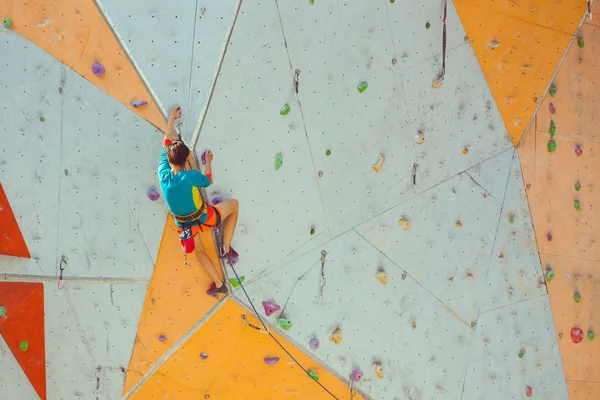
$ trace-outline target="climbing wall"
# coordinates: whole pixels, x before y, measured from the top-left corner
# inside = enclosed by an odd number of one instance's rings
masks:
[[[206,3],[195,1],[185,1],[174,8],[172,4],[154,0],[141,3],[124,2],[117,0],[100,0],[98,4],[126,50],[160,103],[161,108],[168,111],[172,106],[180,105],[184,108],[182,133],[185,139],[191,140],[199,122],[200,115],[209,97],[214,77],[220,64],[225,40],[229,33],[238,5],[238,0],[230,0]]]
[[[3,230],[2,231],[2,237],[0,240],[0,255],[30,258],[30,254],[24,239],[5,192],[0,182],[0,219]],[[2,173],[6,172],[3,168]]]
[[[534,124],[519,147],[532,214],[534,221],[543,270],[545,274],[565,372],[571,398],[580,400],[595,399],[600,395],[600,371],[596,362],[600,354],[600,346],[594,337],[600,323],[598,300],[600,292],[600,281],[597,273],[600,250],[597,244],[598,231],[595,223],[599,216],[596,207],[600,199],[595,186],[598,167],[595,155],[598,151],[596,125],[600,69],[594,56],[600,44],[600,32],[595,19],[582,26],[551,86],[552,90],[543,102]]]
[[[3,372],[0,378],[0,390],[4,393],[10,393],[14,398],[27,399],[36,399],[37,393],[7,345],[4,339],[0,335],[0,368]]]
[[[513,144],[516,146],[525,132],[537,109],[563,56],[587,9],[587,2],[583,0],[573,1],[557,1],[533,0],[525,2],[489,0],[483,8],[478,0],[454,0],[460,18],[479,61]]]
[[[3,176],[3,186],[32,255],[31,259],[11,258],[0,264],[0,273],[54,276],[58,274],[58,262],[64,256],[68,264],[66,276],[114,278],[150,278],[161,232],[166,216],[165,204],[149,201],[146,195],[148,189],[157,184],[155,176],[160,138],[159,131],[85,79],[18,35],[10,33],[0,45],[1,51],[15,56],[6,62],[0,78],[2,87],[15,96],[5,96],[0,102],[11,111],[11,118],[5,118],[2,159],[3,171],[12,171]]]

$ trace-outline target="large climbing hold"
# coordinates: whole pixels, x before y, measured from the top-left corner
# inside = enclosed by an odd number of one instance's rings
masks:
[[[387,284],[388,280],[387,274],[383,271],[380,271],[375,274],[375,278],[379,280],[383,285]]]
[[[3,21],[3,24],[6,29],[9,29],[13,24],[13,22],[11,18],[9,17],[5,17]]]
[[[557,147],[556,141],[554,140],[550,140],[547,145],[547,148],[548,152],[552,152],[556,151]]]
[[[280,115],[287,115],[291,110],[291,109],[288,103],[284,104],[280,110]]]
[[[581,342],[583,340],[584,334],[582,329],[577,327],[573,327],[570,332],[570,335],[572,342],[576,344]]]
[[[268,301],[263,301],[262,303],[266,316],[270,316],[281,308],[280,306]]]
[[[532,387],[530,386],[526,386],[526,395],[527,397],[531,397],[532,395]]]
[[[265,357],[264,360],[265,363],[271,366],[273,366],[277,364],[280,359],[279,357]]]
[[[245,276],[240,276],[238,280],[238,278],[230,278],[229,281],[232,286],[232,287],[236,288],[240,286],[245,280]]]
[[[143,106],[148,104],[148,102],[143,100],[132,100],[130,103],[131,106],[135,108],[139,108]]]
[[[411,224],[407,219],[403,217],[398,221],[398,225],[401,229],[406,230],[410,229],[411,225]]]
[[[331,335],[330,334],[329,340],[334,343],[337,344],[341,342],[342,338],[342,332],[341,328],[337,327]]]

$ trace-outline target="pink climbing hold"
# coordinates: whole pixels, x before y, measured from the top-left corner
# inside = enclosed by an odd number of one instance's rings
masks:
[[[352,371],[352,378],[354,382],[358,382],[362,379],[363,375],[363,372],[359,369],[357,368]]]
[[[317,338],[313,338],[309,340],[309,347],[314,350],[318,349],[320,345],[319,339]]]
[[[263,301],[262,304],[263,305],[266,316],[270,316],[277,311],[280,310],[280,306],[268,301]]]
[[[570,334],[572,342],[576,344],[581,342],[583,340],[584,336],[583,330],[582,329],[577,327],[573,327],[571,330]]]
[[[96,76],[101,77],[105,74],[105,67],[101,64],[97,62],[94,62],[92,65],[92,71]]]
[[[160,197],[160,195],[158,191],[154,188],[152,188],[148,190],[147,195],[150,200],[155,201]]]
[[[130,105],[135,108],[139,108],[149,103],[146,101],[132,101],[131,100]]]
[[[271,366],[273,366],[277,364],[280,359],[279,357],[265,357],[264,360],[265,363]]]
[[[551,103],[549,103],[549,110],[551,114],[555,114],[556,113],[556,109],[554,105]]]
[[[531,397],[532,395],[532,387],[530,386],[526,386],[526,395],[527,397]]]
[[[575,153],[578,157],[582,155],[583,153],[583,151],[580,145],[576,145],[575,149]]]
[[[158,339],[160,340],[158,341],[165,342],[167,339],[165,335],[160,335]]]

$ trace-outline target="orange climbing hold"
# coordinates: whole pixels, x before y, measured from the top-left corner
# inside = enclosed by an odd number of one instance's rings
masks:
[[[46,400],[46,374],[44,312],[44,290],[43,283],[0,282],[0,307],[3,307],[3,313],[4,317],[0,317],[0,334],[4,339],[18,363],[41,399]]]
[[[0,184],[0,224],[2,231],[2,235],[0,235],[0,255],[14,256],[19,257],[29,258],[31,257],[28,249],[19,227],[1,183]]]

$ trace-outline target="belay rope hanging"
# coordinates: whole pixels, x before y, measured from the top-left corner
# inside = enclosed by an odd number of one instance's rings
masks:
[[[445,74],[446,53],[447,35],[446,29],[447,7],[447,0],[444,3],[443,26],[442,49],[442,65],[440,73],[436,77],[432,82],[432,88],[438,88],[442,86],[444,80]]]

